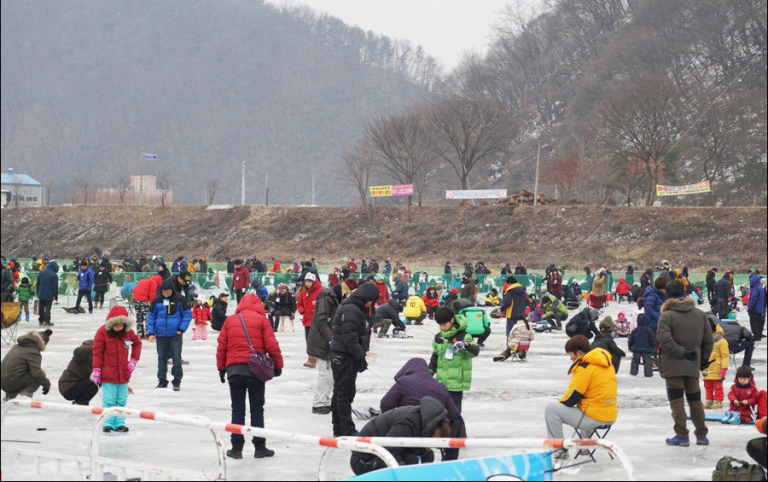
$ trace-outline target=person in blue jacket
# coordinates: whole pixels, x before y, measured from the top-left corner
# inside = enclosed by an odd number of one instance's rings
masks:
[[[764,288],[761,283],[761,277],[758,271],[749,278],[750,286],[750,291],[748,305],[748,312],[750,320],[751,330],[754,336],[755,342],[761,341],[763,334],[763,327],[765,323],[766,293]]]
[[[395,284],[395,288],[392,293],[392,297],[402,304],[406,302],[409,296],[409,291],[407,282],[402,280],[398,277],[395,277],[393,281]]]
[[[657,330],[658,322],[661,312],[661,308],[666,298],[665,292],[667,283],[669,282],[669,278],[660,275],[655,281],[653,286],[649,285],[643,294],[644,300],[644,312],[648,319],[648,327],[654,332]]]
[[[51,322],[51,309],[53,301],[58,299],[58,274],[59,267],[56,261],[51,260],[39,275],[36,281],[36,295],[39,301],[39,322],[40,326],[54,326]]]
[[[88,262],[84,260],[80,264],[80,268],[76,276],[78,283],[78,293],[75,308],[75,314],[79,314],[80,303],[84,295],[87,299],[88,303],[88,312],[93,313],[93,305],[91,292],[94,284],[94,273],[88,266]]]
[[[186,301],[181,294],[175,291],[173,280],[168,279],[162,282],[159,295],[154,299],[147,317],[147,333],[151,342],[155,342],[158,355],[158,371],[157,375],[159,382],[156,388],[164,388],[168,387],[167,372],[167,359],[172,358],[173,391],[179,391],[183,375],[181,354],[183,334],[187,329],[192,318],[191,309],[187,307]]]

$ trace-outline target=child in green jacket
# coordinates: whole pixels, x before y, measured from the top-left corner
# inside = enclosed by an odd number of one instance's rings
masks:
[[[437,310],[435,318],[440,327],[440,331],[435,337],[433,343],[433,353],[429,365],[430,372],[435,375],[436,380],[445,384],[456,407],[461,411],[463,392],[469,390],[471,386],[472,359],[479,354],[479,346],[473,342],[473,336],[467,333],[467,320],[461,315],[456,315],[451,308],[444,306]]]
[[[21,305],[25,314],[25,321],[29,321],[30,317],[29,312],[29,301],[34,298],[34,290],[27,277],[23,277],[20,284],[17,288],[18,299],[21,303]],[[21,309],[19,312],[19,321],[21,317]]]

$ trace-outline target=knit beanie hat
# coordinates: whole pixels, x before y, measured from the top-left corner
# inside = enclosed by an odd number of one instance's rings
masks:
[[[107,316],[105,326],[107,330],[111,330],[115,325],[121,323],[125,325],[126,331],[133,325],[129,318],[128,312],[124,306],[120,305],[115,305],[109,312]]]
[[[50,329],[45,329],[47,330],[38,332],[41,337],[46,345],[49,341],[50,337],[52,334],[52,330]]]
[[[313,282],[317,280],[317,278],[315,274],[311,272],[307,272],[304,277],[304,281],[311,281]]]
[[[448,307],[444,306],[439,308],[438,308],[435,314],[435,319],[438,324],[449,322],[455,315],[454,311]]]

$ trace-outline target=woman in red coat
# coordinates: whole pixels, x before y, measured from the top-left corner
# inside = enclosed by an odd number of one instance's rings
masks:
[[[142,342],[132,329],[133,322],[128,316],[128,312],[123,306],[117,305],[111,309],[107,316],[106,323],[97,330],[93,344],[93,368],[90,378],[93,383],[101,385],[103,401],[103,407],[125,407],[129,390],[128,383],[140,357]],[[103,432],[128,432],[124,417],[111,417],[104,423]]]
[[[251,352],[243,327],[245,325],[253,349],[269,355],[274,363],[274,375],[281,376],[283,361],[279,345],[260,299],[253,292],[244,295],[237,307],[235,314],[227,318],[218,337],[217,358],[217,366],[222,384],[229,380],[232,414],[231,424],[245,424],[245,401],[247,392],[250,406],[250,426],[264,428],[265,383],[259,380],[250,370],[248,363]],[[244,435],[232,433],[231,437],[232,449],[226,452],[230,458],[241,459],[244,442]],[[269,457],[274,456],[274,451],[267,449],[264,438],[253,437],[256,458]]]
[[[427,288],[427,289],[423,297],[423,301],[426,306],[429,319],[433,321],[435,313],[440,304],[440,296],[436,288],[436,287],[431,286]]]

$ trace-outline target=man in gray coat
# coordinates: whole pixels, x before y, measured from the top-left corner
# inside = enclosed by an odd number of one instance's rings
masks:
[[[657,338],[662,347],[659,368],[661,377],[665,379],[674,424],[675,436],[666,440],[667,445],[689,446],[688,430],[686,426],[687,417],[683,398],[684,394],[689,405],[698,445],[708,445],[709,441],[706,436],[708,432],[705,422],[705,414],[701,398],[699,378],[701,371],[707,367],[713,345],[713,337],[710,325],[704,312],[696,308],[696,303],[693,298],[686,296],[684,286],[679,280],[673,280],[666,285],[666,293],[669,299],[662,305],[657,332]]]

